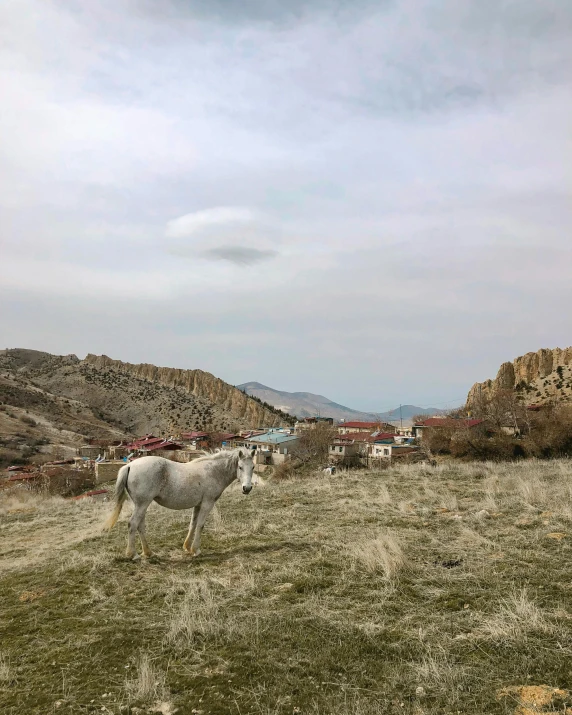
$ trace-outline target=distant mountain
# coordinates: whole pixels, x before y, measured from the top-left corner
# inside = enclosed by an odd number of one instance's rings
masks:
[[[337,420],[350,420],[375,421],[380,419],[386,421],[396,421],[400,419],[400,412],[399,407],[391,411],[380,413],[365,412],[353,409],[336,403],[324,396],[306,392],[297,392],[291,393],[274,389],[257,382],[247,382],[236,387],[242,391],[285,412],[292,414],[300,418],[318,416],[331,417]],[[405,421],[410,421],[414,415],[421,414],[433,415],[442,413],[442,411],[435,408],[423,408],[412,405],[401,405],[401,418]]]

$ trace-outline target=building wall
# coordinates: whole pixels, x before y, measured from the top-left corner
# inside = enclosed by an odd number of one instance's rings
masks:
[[[112,462],[103,462],[95,464],[95,483],[98,484],[108,482],[115,481],[117,477],[120,468],[126,464],[122,461],[114,461]]]
[[[392,454],[392,444],[373,444],[371,451],[371,456],[377,458],[391,458]]]
[[[287,454],[283,454],[275,452],[259,450],[254,458],[255,465],[262,466],[277,466],[289,460],[291,455]]]
[[[105,448],[101,447],[89,445],[82,445],[78,450],[79,456],[94,459],[100,455],[104,456]]]

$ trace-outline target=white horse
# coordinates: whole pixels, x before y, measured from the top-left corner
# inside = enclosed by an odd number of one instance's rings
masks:
[[[159,457],[148,456],[140,458],[120,469],[117,477],[114,510],[104,525],[109,530],[115,525],[128,494],[134,504],[134,510],[129,522],[128,541],[126,556],[133,559],[138,558],[135,547],[136,532],[139,532],[144,556],[150,556],[151,552],[145,537],[145,517],[147,509],[153,500],[164,507],[177,510],[193,508],[193,515],[183,548],[193,556],[199,556],[201,535],[204,524],[215,503],[227,487],[237,478],[241,483],[243,494],[249,494],[252,488],[253,458],[255,451],[249,453],[241,449],[236,449],[203,456],[189,463],[178,463]]]

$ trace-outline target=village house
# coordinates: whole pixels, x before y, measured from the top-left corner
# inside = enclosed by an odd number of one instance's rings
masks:
[[[338,424],[338,432],[342,435],[352,433],[364,433],[371,434],[376,430],[394,434],[396,431],[396,427],[389,423],[380,421],[376,422],[371,422],[351,421]]]
[[[414,438],[418,440],[422,440],[424,431],[428,429],[436,429],[461,430],[482,428],[484,425],[484,420],[480,419],[461,419],[445,417],[431,417],[414,424],[412,429]]]
[[[385,443],[375,443],[370,446],[370,459],[375,460],[386,459],[391,460],[415,453],[420,451],[418,446],[405,444]]]
[[[255,464],[260,465],[276,465],[281,464],[290,458],[294,449],[298,442],[298,437],[281,431],[275,430],[245,440],[244,446],[250,450],[256,450],[255,460]]]
[[[125,456],[161,456],[170,459],[176,459],[175,453],[183,449],[183,446],[172,439],[167,439],[149,434],[130,443],[123,447],[129,453]]]
[[[335,464],[347,466],[353,466],[359,463],[360,453],[360,443],[340,437],[335,439],[329,446],[329,462]]]
[[[329,417],[306,417],[296,422],[294,428],[294,434],[301,434],[305,432],[309,429],[315,428],[316,426],[321,424],[328,426],[333,426],[334,422],[333,418]]]
[[[377,440],[381,443],[389,443],[393,442],[394,435],[391,433],[385,433],[377,431],[372,434],[365,432],[356,432],[336,435],[329,447],[329,455],[330,461],[347,465],[358,462],[360,458],[367,458],[370,450],[370,445]]]
[[[171,459],[172,453],[183,449],[183,446],[173,441],[165,439],[162,439],[161,441],[141,446],[138,450],[141,456],[149,456],[149,455],[166,457]]]
[[[184,444],[185,447],[195,450],[207,449],[209,445],[209,433],[202,431],[192,431],[181,433],[179,436],[180,441]]]

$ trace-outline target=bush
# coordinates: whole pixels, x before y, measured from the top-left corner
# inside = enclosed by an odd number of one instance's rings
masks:
[[[312,427],[304,431],[297,443],[292,451],[299,460],[304,463],[316,465],[327,463],[329,455],[329,446],[338,434],[337,429],[329,424],[324,422],[318,422]]]
[[[500,432],[489,437],[481,433],[476,434],[469,430],[462,430],[452,436],[450,443],[450,453],[455,457],[483,461],[508,461],[526,456],[526,450],[523,441]]]
[[[25,415],[24,415],[20,417],[20,421],[27,425],[32,427],[36,427],[37,426],[37,422],[32,418]]]
[[[281,463],[275,467],[272,474],[273,478],[279,480],[283,480],[288,479],[296,475],[296,466],[292,460]]]
[[[531,456],[536,456],[542,458],[547,458],[572,455],[572,406],[564,406],[559,408],[538,413],[531,419],[530,431],[525,440],[527,453]]]
[[[453,434],[453,430],[442,428],[437,429],[433,428],[424,430],[424,432],[422,440],[423,446],[430,450],[433,454],[451,454],[451,441]]]

